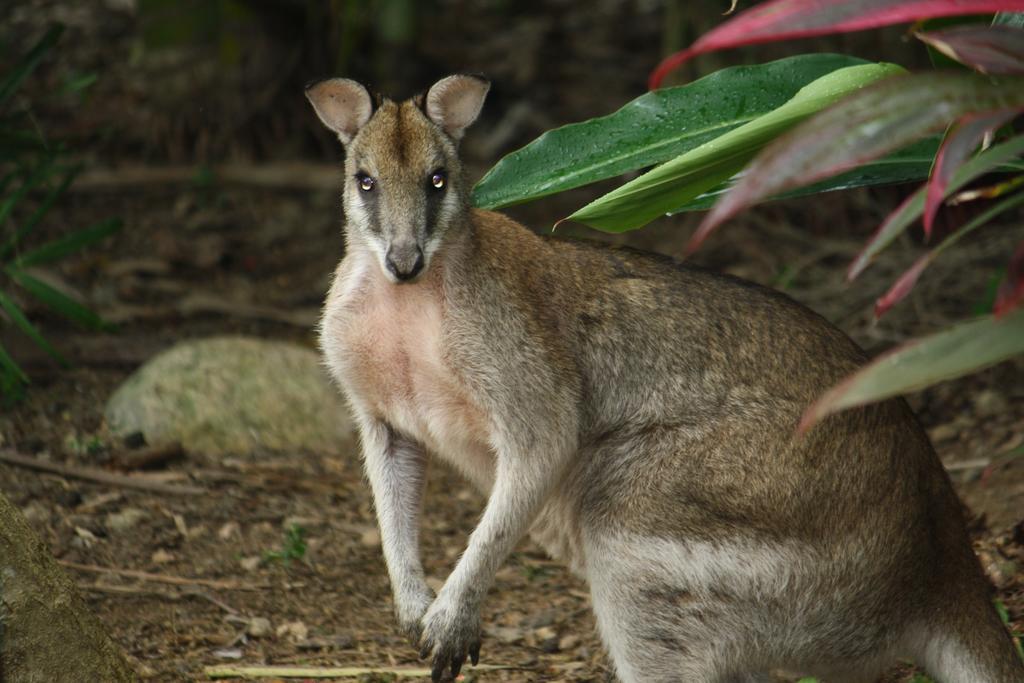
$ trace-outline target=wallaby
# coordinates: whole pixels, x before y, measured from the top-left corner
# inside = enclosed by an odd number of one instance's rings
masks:
[[[347,245],[324,307],[319,338],[328,366],[345,393],[358,422],[399,624],[432,663],[434,680],[457,675],[467,656],[476,664],[481,644],[480,608],[496,572],[526,532],[588,581],[601,636],[622,682],[759,681],[780,670],[835,681],[868,681],[898,657],[912,658],[942,683],[1021,683],[1024,673],[969,543],[959,500],[926,435],[903,400],[892,400],[832,415],[802,437],[795,433],[802,412],[818,395],[866,361],[861,349],[827,321],[781,294],[747,282],[630,251],[542,238],[500,214],[472,209],[457,143],[481,110],[490,82],[457,74],[440,80],[424,94],[400,103],[374,96],[356,81],[338,78],[313,84],[306,93],[321,120],[346,147],[343,193]],[[435,598],[425,582],[418,542],[425,460],[440,456],[489,497],[462,557]]]

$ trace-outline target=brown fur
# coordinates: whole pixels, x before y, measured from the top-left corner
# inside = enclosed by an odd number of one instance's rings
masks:
[[[865,680],[896,656],[913,656],[946,681],[1011,683],[1024,677],[967,540],[959,502],[926,436],[901,399],[832,415],[801,439],[794,427],[808,403],[865,361],[861,350],[827,321],[782,295],[742,281],[631,252],[541,238],[499,214],[471,209],[455,143],[479,109],[486,86],[454,76],[433,86],[423,103],[384,101],[349,142],[345,186],[348,249],[325,306],[321,337],[325,356],[359,418],[400,624],[433,660],[435,680],[479,650],[479,606],[495,572],[522,534],[527,531],[591,582],[599,624],[621,679],[629,681],[748,680],[779,668],[843,680]],[[490,496],[488,506],[462,558],[436,599],[425,585],[417,547],[423,461],[429,454],[447,460]],[[425,254],[423,273],[401,285],[389,274],[384,259],[398,246]],[[332,113],[315,91],[310,97],[324,121],[343,137],[353,115]],[[327,89],[361,102],[357,84],[339,80]],[[426,180],[440,168],[448,174],[444,192],[433,192]],[[359,190],[354,179],[362,172],[375,178],[372,193]]]

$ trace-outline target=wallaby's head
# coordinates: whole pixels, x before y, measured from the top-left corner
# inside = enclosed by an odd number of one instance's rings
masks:
[[[454,74],[439,81],[423,94],[400,103],[385,99],[376,101],[363,85],[348,79],[338,78],[317,82],[305,91],[321,121],[336,134],[346,148],[345,175],[343,195],[348,232],[375,253],[384,272],[395,282],[411,281],[428,267],[432,256],[448,235],[464,222],[469,192],[457,153],[457,144],[467,127],[477,118],[490,85],[484,78]]]

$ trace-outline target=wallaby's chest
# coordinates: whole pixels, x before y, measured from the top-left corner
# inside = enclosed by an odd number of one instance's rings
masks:
[[[351,397],[367,410],[443,457],[475,460],[488,442],[486,414],[473,400],[445,344],[446,306],[440,283],[433,279],[406,285],[396,285],[387,280],[373,263],[353,263],[350,268],[343,267],[329,297],[324,318],[324,347],[330,367]],[[457,462],[463,470],[468,463]],[[476,480],[483,473],[473,473]],[[485,463],[475,463],[474,469]]]

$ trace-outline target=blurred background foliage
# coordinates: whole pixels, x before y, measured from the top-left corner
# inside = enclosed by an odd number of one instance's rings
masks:
[[[530,108],[517,110],[520,119],[531,119],[493,152],[506,151],[546,127],[611,111],[643,91],[647,71],[667,52],[684,46],[718,22],[728,3],[687,3],[680,0],[597,0],[591,3],[491,0],[95,0],[73,3],[36,0],[18,3],[0,30],[5,61],[28,47],[50,21],[60,21],[80,47],[59,57],[65,79],[93,73],[101,82],[76,111],[72,129],[107,152],[159,159],[211,161],[233,158],[262,159],[335,152],[328,135],[311,126],[301,92],[308,80],[342,74],[399,97],[413,94],[441,75],[456,71],[484,72],[496,83],[487,114],[492,117],[525,100]],[[875,36],[863,34],[800,42],[797,51],[838,51],[913,64],[928,59],[923,49],[906,45],[898,28]],[[729,64],[764,61],[794,52],[772,46],[697,59],[673,77],[680,83]]]

